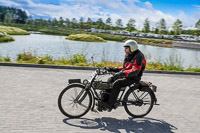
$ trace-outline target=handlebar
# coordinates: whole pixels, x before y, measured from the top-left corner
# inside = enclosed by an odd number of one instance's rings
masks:
[[[109,72],[108,70],[109,69],[105,67],[103,68],[98,67],[96,70],[97,74],[100,75],[109,74],[113,74],[113,72]]]

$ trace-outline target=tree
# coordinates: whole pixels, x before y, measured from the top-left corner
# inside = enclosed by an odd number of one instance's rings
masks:
[[[4,22],[8,23],[12,23],[13,21],[13,14],[9,13],[8,13],[5,15]]]
[[[76,18],[73,18],[71,22],[73,23],[77,23],[77,22]]]
[[[143,32],[144,31],[146,33],[150,32],[150,22],[147,17],[144,22]]]
[[[25,21],[29,18],[28,17],[25,11],[20,10],[22,9],[17,9],[16,14],[17,12],[16,16],[17,14],[17,18],[16,23],[23,23],[23,24],[27,22]]]
[[[123,26],[122,19],[117,19],[116,23],[116,27],[119,28],[123,28]]]
[[[63,25],[64,21],[62,17],[60,17],[59,20],[59,26],[62,27],[63,27]]]
[[[27,22],[27,24],[33,24],[33,21],[32,16],[29,16]]]
[[[81,30],[83,27],[83,22],[84,20],[82,16],[79,21],[80,23],[79,27],[80,27]]]
[[[110,17],[106,19],[106,24],[110,26],[112,25],[111,18]]]
[[[111,18],[110,17],[106,19],[106,25],[104,25],[104,29],[106,30],[110,30],[112,25]]]
[[[96,23],[97,24],[97,28],[100,29],[102,29],[104,25],[102,18],[99,18]]]
[[[175,33],[175,35],[177,35],[181,34],[182,30],[182,23],[178,18],[174,23],[172,27],[172,28]]]
[[[92,21],[88,16],[87,23],[89,29],[92,28],[92,24],[93,22]]]
[[[77,26],[77,22],[76,18],[73,18],[71,22],[73,23],[71,23],[72,27],[72,28],[76,28]]]
[[[28,17],[25,11],[23,11],[20,9],[15,8],[11,7],[4,7],[0,6],[0,21],[3,22],[7,22],[12,23],[10,22],[19,23],[24,23],[22,24],[26,23],[26,22],[28,18]]]
[[[54,18],[52,22],[52,24],[55,28],[58,24],[58,22],[56,18]]]
[[[135,30],[135,20],[133,19],[129,19],[128,23],[127,24],[127,30],[130,32],[134,30]]]
[[[158,27],[161,35],[162,34],[166,34],[167,32],[166,27],[166,23],[164,18],[163,18],[159,21],[158,25],[160,25]]]
[[[69,18],[66,18],[65,21],[65,26],[67,27],[71,27],[71,23]]]
[[[196,28],[199,30],[200,30],[200,19],[196,22],[195,27]]]
[[[157,28],[155,28],[154,32],[155,34],[159,34],[159,29]]]

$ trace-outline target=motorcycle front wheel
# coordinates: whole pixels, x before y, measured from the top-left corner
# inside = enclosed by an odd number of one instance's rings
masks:
[[[85,87],[83,85],[79,84],[72,84],[68,86],[60,93],[58,100],[58,106],[61,112],[66,116],[70,118],[78,118],[83,116],[90,110],[92,103],[92,98],[91,93],[87,90],[85,90]]]
[[[153,95],[150,89],[151,88],[144,89],[141,91],[140,89],[134,88],[129,90],[128,90],[124,97],[124,107],[126,112],[131,116],[135,118],[140,118],[145,116],[152,110],[153,106]]]

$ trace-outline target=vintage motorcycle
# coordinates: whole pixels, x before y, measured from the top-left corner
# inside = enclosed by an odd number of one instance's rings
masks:
[[[90,110],[96,112],[106,111],[106,110],[103,105],[108,99],[112,88],[112,84],[108,83],[109,82],[102,81],[102,76],[108,75],[112,75],[115,73],[111,72],[108,72],[106,68],[97,68],[92,74],[90,78],[86,79],[81,82],[81,79],[69,79],[69,85],[65,88],[63,89],[58,98],[58,106],[61,112],[66,116],[70,118],[78,118],[84,116]],[[135,118],[137,118],[145,116],[152,110],[153,106],[154,105],[158,105],[157,103],[157,99],[154,92],[156,92],[157,88],[157,87],[150,82],[148,82],[140,81],[139,83],[135,83],[129,86],[121,88],[120,95],[119,93],[118,99],[115,105],[115,109],[120,106],[124,106],[125,111],[131,116]],[[97,106],[96,110],[95,106]]]

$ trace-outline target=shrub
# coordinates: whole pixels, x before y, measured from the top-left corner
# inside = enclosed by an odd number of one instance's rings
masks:
[[[89,34],[95,35],[102,38],[106,40],[117,41],[121,42],[128,39],[129,38],[125,36],[115,35],[106,34],[98,33],[91,33]]]
[[[86,57],[82,54],[77,54],[79,53],[75,54],[74,54],[72,59],[70,59],[71,64],[82,63],[87,63]]]
[[[184,71],[195,72],[200,72],[200,68],[193,68],[191,67],[187,69]]]
[[[65,38],[71,40],[80,41],[95,42],[107,42],[105,40],[100,37],[94,36],[95,35],[85,34],[77,34],[73,35],[69,35],[68,37]]]
[[[25,52],[21,54],[18,54],[17,57],[17,62],[22,63],[32,63],[37,64],[39,59],[35,56],[33,55],[31,54],[33,53]]]
[[[47,55],[43,57],[38,57],[38,64],[52,64],[53,60],[54,59],[50,56]]]
[[[5,32],[0,31],[0,42],[3,42],[14,41],[14,38],[10,36]]]
[[[0,31],[0,37],[4,37],[8,35],[6,32],[4,32]]]
[[[0,26],[0,30],[1,32],[5,32],[10,35],[28,35],[30,34],[26,31],[19,28],[13,27],[4,26]]]
[[[5,37],[0,37],[0,42],[5,42],[14,41],[15,39],[13,37],[9,36],[3,36]]]
[[[36,58],[36,57],[32,55],[32,54],[28,52],[23,52],[25,53],[19,54],[17,56],[17,61],[21,60],[26,61],[31,60]]]
[[[7,56],[6,58],[5,56],[3,60],[6,62],[10,62],[11,61],[10,57]]]
[[[3,60],[3,59],[0,55],[0,62],[4,61]]]

